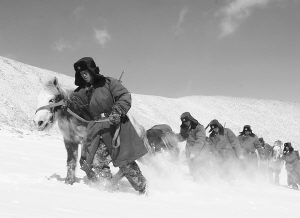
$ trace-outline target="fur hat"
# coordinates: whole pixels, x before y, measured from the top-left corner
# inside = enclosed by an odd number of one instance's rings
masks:
[[[244,132],[249,131],[251,134],[252,132],[252,130],[250,125],[244,125],[243,130],[241,133],[246,133]]]
[[[294,149],[291,144],[291,142],[287,142],[285,143],[284,144],[284,151],[286,152],[290,152],[294,151]]]
[[[210,128],[209,132],[213,132],[213,129],[216,127],[220,128],[219,129],[219,134],[222,135],[224,134],[224,128],[219,122],[217,119],[214,119],[207,125],[206,130],[209,126]]]
[[[198,121],[188,112],[184,112],[180,117],[181,121],[183,122],[187,121],[191,121],[191,128],[193,128],[193,129],[198,125]]]
[[[240,132],[240,135],[245,135],[245,132],[248,131],[250,132],[250,136],[254,136],[256,134],[253,133],[250,125],[244,125],[243,130],[244,131]]]
[[[84,87],[86,83],[85,82],[82,77],[81,78],[80,72],[84,70],[88,70],[91,74],[94,79],[95,82],[105,77],[98,72],[100,72],[99,68],[91,57],[83,57],[76,62],[74,63],[75,77],[75,85],[79,86],[80,87]]]

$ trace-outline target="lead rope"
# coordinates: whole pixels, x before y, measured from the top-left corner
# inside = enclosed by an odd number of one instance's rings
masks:
[[[107,118],[96,120],[89,121],[81,117],[77,114],[71,110],[67,107],[66,111],[71,115],[77,119],[85,123],[98,123],[109,122],[111,121]],[[45,109],[46,110],[50,110],[56,107],[61,106],[66,106],[66,103],[64,99],[56,103],[52,103],[38,108],[35,113],[36,113],[41,110]],[[112,142],[114,148],[118,148],[120,145],[120,135],[121,125],[119,124],[115,132],[113,137]]]

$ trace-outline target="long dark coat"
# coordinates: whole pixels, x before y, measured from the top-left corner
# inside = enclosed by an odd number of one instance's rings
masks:
[[[114,166],[118,167],[133,161],[141,157],[147,153],[147,150],[142,139],[138,135],[132,124],[126,115],[131,106],[131,95],[128,91],[118,80],[104,76],[101,80],[97,80],[92,89],[86,91],[89,99],[89,111],[94,121],[101,118],[106,117],[113,111],[122,115],[122,121],[120,125],[120,131],[119,136],[120,142],[120,146],[116,147],[112,145],[112,141],[118,126],[110,124],[109,122],[101,123],[90,123],[87,128],[87,132],[86,145],[88,146],[85,150],[88,164],[91,164],[100,139],[102,139],[108,148]],[[79,90],[80,93],[83,90]]]

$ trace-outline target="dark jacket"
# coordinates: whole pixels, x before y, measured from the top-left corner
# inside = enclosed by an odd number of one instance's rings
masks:
[[[112,78],[100,76],[97,75],[96,80],[92,87],[88,88],[80,87],[76,90],[79,92],[85,91],[89,99],[89,111],[94,121],[101,118],[106,117],[112,112],[119,113],[122,117],[122,121],[120,127],[120,146],[116,148],[111,144],[116,130],[118,126],[113,125],[107,122],[103,123],[90,123],[87,128],[87,133],[86,144],[89,146],[86,148],[87,160],[88,164],[91,164],[100,139],[101,137],[108,148],[114,166],[120,166],[133,161],[141,157],[148,152],[142,139],[138,135],[132,124],[126,115],[131,106],[131,95],[125,87],[117,80]],[[77,82],[81,80],[77,78]]]

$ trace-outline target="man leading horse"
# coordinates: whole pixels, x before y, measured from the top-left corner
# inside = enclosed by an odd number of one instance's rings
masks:
[[[79,87],[75,90],[81,98],[86,98],[88,102],[87,106],[93,120],[97,120],[105,118],[110,122],[90,122],[87,127],[87,137],[83,144],[83,150],[80,162],[82,168],[90,178],[96,177],[92,168],[99,170],[99,175],[107,178],[111,177],[109,166],[109,156],[115,167],[119,167],[122,175],[126,177],[135,190],[142,194],[146,193],[146,180],[136,162],[136,160],[146,154],[147,150],[142,139],[138,135],[127,115],[126,115],[131,106],[131,95],[121,82],[113,78],[105,77],[99,73],[99,68],[91,57],[83,57],[74,64],[75,74],[75,84]],[[94,157],[97,157],[95,162]]]

